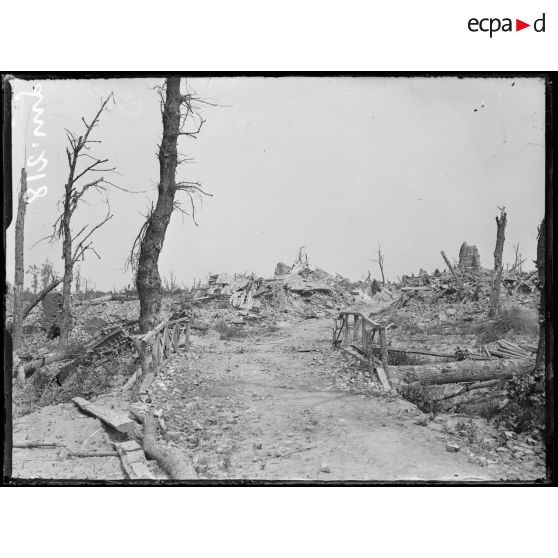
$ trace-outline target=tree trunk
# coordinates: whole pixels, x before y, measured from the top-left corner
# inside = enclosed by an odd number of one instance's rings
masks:
[[[24,379],[32,375],[38,369],[44,366],[74,357],[75,355],[70,353],[65,350],[49,353],[40,358],[27,362],[13,369],[13,376],[17,375],[23,379]]]
[[[543,373],[545,369],[545,313],[546,315],[545,285],[545,218],[543,218],[538,232],[537,253],[537,260],[536,262],[538,274],[540,294],[539,311],[539,338],[536,362],[535,367],[535,372]]]
[[[407,366],[390,366],[387,378],[411,383],[418,381],[428,384],[440,384],[464,382],[473,382],[489,380],[499,378],[509,378],[529,372],[532,368],[532,359],[500,359],[496,360],[468,360],[446,363],[435,363],[423,365]]]
[[[157,461],[173,480],[181,480],[196,479],[197,475],[196,471],[187,456],[178,450],[167,448],[157,443],[156,433],[157,431],[157,421],[150,415],[140,415],[132,411],[133,415],[142,420],[144,427],[142,445],[146,456]]]
[[[71,225],[72,209],[72,188],[74,179],[77,157],[75,154],[71,162],[69,178],[65,186],[64,209],[62,218],[63,236],[63,250],[64,268],[62,298],[62,314],[60,326],[60,338],[59,342],[60,346],[67,345],[71,326],[71,285],[73,277],[72,241]]]
[[[507,215],[504,207],[501,210],[500,218],[496,217],[497,229],[497,238],[494,253],[494,269],[492,279],[492,287],[491,291],[489,315],[491,317],[496,317],[500,314],[501,306],[500,295],[502,280],[503,265],[502,264],[502,257],[505,238],[505,229],[507,221]]]
[[[23,333],[23,298],[24,276],[24,229],[27,199],[27,176],[26,169],[22,167],[21,174],[21,182],[18,203],[18,208],[15,229],[15,264],[14,287],[13,327],[12,332],[12,346],[14,351],[18,349],[22,343]]]
[[[158,261],[163,245],[166,232],[174,206],[174,201],[176,190],[177,142],[180,128],[181,108],[180,77],[175,77],[166,79],[166,95],[162,119],[163,123],[163,137],[159,152],[160,174],[157,203],[149,218],[145,233],[141,242],[136,281],[137,288],[140,300],[140,331],[145,334],[159,323],[158,315],[160,310],[162,297],[161,290],[161,280],[158,268]]]

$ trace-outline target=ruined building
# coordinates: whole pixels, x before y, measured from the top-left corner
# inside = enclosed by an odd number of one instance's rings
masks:
[[[480,263],[480,259],[477,247],[473,245],[468,245],[465,241],[461,247],[459,253],[459,264],[460,268],[465,269],[479,270],[481,266]]]

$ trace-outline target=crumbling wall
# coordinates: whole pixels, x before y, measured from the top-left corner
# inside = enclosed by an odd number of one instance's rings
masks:
[[[291,266],[289,266],[283,262],[279,262],[276,266],[274,274],[277,278],[277,276],[281,276],[289,274],[291,270]]]
[[[477,270],[481,268],[480,262],[480,258],[477,247],[474,245],[468,245],[465,241],[460,248],[459,257],[459,266],[463,269],[470,269]]]

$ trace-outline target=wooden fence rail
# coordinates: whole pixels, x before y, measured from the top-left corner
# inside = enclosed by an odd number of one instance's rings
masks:
[[[387,331],[387,326],[376,322],[358,312],[342,312],[334,319],[333,346],[340,349],[365,364],[370,373],[376,372],[384,390],[391,390],[386,374],[388,367]],[[374,339],[376,335],[379,342],[379,354],[375,354]]]
[[[187,349],[190,342],[190,323],[189,318],[186,317],[174,320],[167,320],[162,322],[142,337],[131,337],[140,358],[140,368],[134,380],[134,394],[141,390],[141,386],[148,384],[157,373],[164,361],[172,357],[173,353],[178,353],[179,346],[183,345]]]

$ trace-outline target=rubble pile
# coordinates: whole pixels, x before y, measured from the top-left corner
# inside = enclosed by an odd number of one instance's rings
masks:
[[[211,302],[218,308],[227,308],[258,313],[287,313],[311,318],[317,313],[323,317],[336,315],[340,308],[346,309],[372,302],[364,284],[360,282],[354,283],[338,274],[332,275],[319,268],[313,268],[305,262],[299,262],[291,266],[281,263],[277,264],[273,278],[264,278],[255,276],[219,274],[210,276],[207,285],[198,287],[184,300],[194,304],[199,303],[205,305]]]
[[[463,268],[453,273],[436,271],[430,275],[422,270],[418,276],[403,276],[401,281],[399,298],[381,311],[391,313],[405,307],[411,302],[411,306],[418,304],[424,306],[434,305],[437,301],[444,301],[457,306],[467,304],[468,309],[474,308],[480,310],[485,308],[490,296],[493,274],[492,270],[481,268],[476,270]],[[538,297],[537,290],[538,282],[537,271],[528,273],[518,272],[509,274],[502,280],[504,288],[502,292],[503,301],[509,304],[516,304],[534,306]]]

